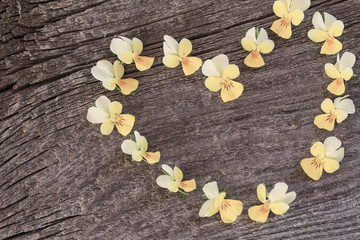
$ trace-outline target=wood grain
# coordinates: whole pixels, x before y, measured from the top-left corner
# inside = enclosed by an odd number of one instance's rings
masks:
[[[352,115],[331,133],[316,128],[312,123],[315,116],[321,113],[320,104],[327,97],[334,98],[325,88],[330,82],[323,69],[325,63],[337,61],[335,56],[319,55],[321,44],[312,43],[305,34],[312,28],[311,19],[315,11],[327,11],[345,23],[346,31],[340,38],[346,50],[360,56],[359,37],[360,2],[356,0],[313,0],[302,24],[295,28],[292,38],[288,40],[281,39],[268,29],[276,18],[272,11],[272,0],[226,0],[222,1],[180,0],[159,1],[151,0],[97,0],[85,1],[63,0],[29,0],[25,1],[3,0],[0,4],[0,102],[0,239],[310,239],[360,239],[360,194],[359,135],[360,116],[359,77],[349,80],[347,92],[354,101],[357,113]],[[86,121],[86,111],[101,94],[124,104],[124,112],[136,115],[135,129],[147,137],[152,151],[161,150],[161,163],[179,166],[187,179],[195,178],[199,189],[188,196],[172,194],[156,185],[155,180],[160,174],[161,164],[150,166],[145,163],[133,163],[121,151],[120,145],[125,138],[114,132],[109,136],[101,136],[98,125],[93,125]],[[204,85],[205,78],[200,71],[188,77],[184,76],[180,68],[167,69],[162,66],[162,38],[166,33],[178,39],[188,37],[193,43],[193,55],[205,60],[221,53],[228,54],[231,63],[239,65],[241,74],[238,80],[243,83],[245,90],[238,100],[223,104],[218,93],[209,92]],[[116,60],[109,48],[111,39],[119,35],[140,38],[144,44],[144,55],[156,57],[154,65],[149,71],[139,72],[132,66],[126,66],[126,76],[140,80],[139,88],[130,96],[108,91],[90,74],[90,69],[100,59]],[[247,208],[259,203],[256,196],[256,186],[264,181],[270,188],[279,180],[288,183],[289,189],[297,192],[297,198],[284,218],[271,214],[266,224],[253,223],[247,216]],[[301,159],[309,156],[312,143],[333,135],[342,140],[346,153],[339,170],[333,174],[325,174],[320,181],[314,182],[305,175],[299,164]],[[244,202],[244,212],[234,224],[223,224],[218,216],[201,219],[197,215],[203,201],[201,188],[207,182],[217,180],[220,189],[226,188],[228,197]],[[272,53],[265,56],[266,66],[256,70],[247,68],[243,63],[246,53],[238,42],[252,26],[265,27],[276,46]],[[360,72],[359,60],[354,67],[355,72]]]

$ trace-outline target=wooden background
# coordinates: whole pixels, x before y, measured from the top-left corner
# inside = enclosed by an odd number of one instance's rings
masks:
[[[302,24],[295,28],[292,38],[288,40],[281,39],[268,29],[276,18],[272,10],[273,0],[226,0],[222,1],[180,0],[163,1],[151,0],[92,0],[88,1],[62,0],[2,0],[0,4],[0,77],[0,135],[0,239],[249,239],[360,239],[360,186],[359,131],[360,117],[359,76],[349,80],[347,92],[354,101],[357,113],[352,115],[332,132],[317,129],[312,123],[315,116],[321,113],[320,104],[326,97],[335,98],[325,89],[330,82],[323,69],[326,62],[335,63],[337,57],[320,55],[321,44],[312,43],[305,34],[312,28],[311,19],[315,11],[327,11],[344,22],[346,33],[339,38],[347,51],[360,55],[359,36],[360,2],[356,0],[313,0]],[[245,90],[240,99],[223,104],[218,93],[209,92],[204,85],[205,78],[200,71],[186,78],[180,69],[167,69],[162,66],[162,40],[166,33],[179,40],[185,36],[193,42],[193,56],[198,56],[205,60],[221,53],[228,54],[230,61],[240,67],[241,75],[237,80],[243,83]],[[161,150],[161,162],[153,167],[147,164],[130,162],[130,156],[122,154],[120,146],[124,138],[115,131],[109,136],[102,136],[97,125],[90,124],[86,119],[87,110],[101,94],[124,104],[124,112],[136,115],[135,129],[147,137],[151,151]],[[100,59],[116,60],[109,48],[111,39],[119,35],[140,38],[144,44],[144,55],[156,57],[153,67],[146,72],[138,72],[133,65],[126,67],[126,76],[140,80],[139,88],[129,96],[123,96],[118,91],[108,92],[90,73],[91,68]],[[260,204],[256,196],[256,186],[264,181],[270,189],[278,181],[284,181],[299,194],[284,218],[271,214],[265,224],[254,223],[248,218],[247,210],[251,205]],[[309,156],[312,143],[333,135],[342,140],[346,153],[339,170],[333,174],[325,174],[317,183],[307,177],[300,167],[300,160]],[[244,205],[243,213],[234,224],[222,224],[219,214],[210,218],[198,218],[198,212],[204,200],[201,189],[206,182],[217,180],[220,189],[227,189],[228,197],[241,200]],[[272,53],[264,56],[267,66],[256,70],[247,68],[243,63],[246,53],[238,42],[252,26],[259,26],[267,29],[276,46]],[[184,172],[185,179],[195,178],[199,189],[188,196],[170,193],[155,184],[162,163],[179,166]],[[353,72],[360,72],[359,58]]]

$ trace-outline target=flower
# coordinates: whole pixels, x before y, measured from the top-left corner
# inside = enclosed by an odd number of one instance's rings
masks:
[[[325,139],[324,143],[319,142],[315,142],[312,146],[310,150],[311,154],[315,157],[310,158],[306,158],[301,161],[301,166],[307,175],[311,178],[316,181],[320,179],[322,175],[323,169],[328,173],[332,173],[336,171],[339,167],[339,162],[343,159],[344,155],[344,147],[340,147],[342,143],[338,138],[332,136]]]
[[[133,91],[137,89],[139,83],[137,80],[130,78],[125,79],[121,79],[124,74],[124,68],[120,61],[116,60],[113,64],[106,60],[101,60],[97,62],[96,66],[92,67],[91,72],[94,77],[98,80],[102,81],[102,85],[109,90],[114,90],[117,84],[121,90],[124,95],[128,95]]]
[[[268,37],[267,33],[264,28],[261,28],[259,33],[258,28],[254,27],[247,31],[246,35],[241,41],[242,46],[246,51],[250,51],[251,53],[245,58],[244,62],[248,67],[252,67],[257,68],[265,65],[264,61],[260,53],[266,54],[271,52],[274,48],[274,46],[275,46],[273,41],[268,39]]]
[[[219,193],[217,183],[218,182],[214,181],[204,185],[203,190],[205,194],[208,199],[202,206],[199,212],[199,217],[210,217],[220,211],[221,220],[225,223],[233,223],[242,212],[243,206],[242,202],[238,200],[224,199],[227,193],[223,192]]]
[[[173,37],[166,35],[164,37],[163,48],[164,52],[163,63],[166,67],[173,68],[177,67],[181,61],[183,71],[185,75],[190,75],[197,71],[201,67],[202,63],[201,59],[197,57],[191,57],[187,56],[192,52],[192,44],[190,40],[184,38],[178,43]]]
[[[189,180],[185,181],[182,181],[183,177],[183,173],[176,165],[173,170],[170,166],[163,164],[162,166],[163,172],[166,174],[160,176],[156,179],[156,183],[161,187],[163,188],[167,188],[170,192],[178,192],[178,191],[182,192],[179,188],[183,189],[186,192],[190,192],[196,189],[196,183],[194,179]]]
[[[160,153],[159,151],[155,152],[147,152],[148,147],[148,143],[146,138],[145,137],[140,135],[138,131],[134,130],[135,140],[130,139],[124,140],[122,144],[121,143],[121,148],[124,153],[132,156],[133,161],[135,161],[139,162],[143,160],[143,158],[150,164],[154,164],[160,161]]]
[[[352,67],[354,66],[356,59],[355,55],[349,52],[345,52],[340,59],[339,54],[337,56],[337,63],[334,65],[329,63],[325,64],[325,69],[326,73],[330,78],[335,79],[331,84],[329,84],[327,88],[330,93],[337,95],[342,95],[345,91],[345,87],[344,80],[347,81],[353,76],[353,72]]]
[[[281,37],[285,39],[289,39],[292,34],[291,24],[298,26],[302,21],[304,17],[304,11],[310,7],[311,1],[309,0],[276,0],[273,5],[273,10],[276,15],[282,19],[277,20],[272,24],[271,29],[273,31]]]
[[[289,204],[294,201],[296,197],[296,193],[294,191],[287,193],[288,187],[287,183],[281,182],[277,182],[274,187],[268,194],[266,189],[265,184],[259,184],[257,188],[257,193],[258,199],[264,204],[250,207],[248,211],[249,218],[255,221],[264,223],[267,220],[270,210],[277,215],[282,215],[286,213],[289,208]]]
[[[143,49],[143,45],[142,41],[137,38],[133,38],[131,41],[129,38],[119,36],[119,38],[116,38],[112,39],[110,46],[111,51],[123,62],[127,64],[131,64],[134,60],[136,68],[140,71],[143,71],[149,69],[152,65],[154,61],[154,57],[151,57],[139,56],[141,53]]]
[[[208,61],[207,59],[202,67],[202,73],[208,77],[205,82],[205,86],[211,91],[218,92],[221,88],[221,97],[224,102],[227,102],[238,98],[242,94],[243,90],[243,84],[239,83],[232,80],[239,76],[240,74],[239,68],[236,65],[232,64],[229,65],[229,61],[227,55],[221,54]]]
[[[338,20],[333,16],[325,12],[324,13],[324,17],[318,12],[316,12],[313,17],[312,22],[315,29],[311,29],[308,33],[308,37],[315,42],[325,42],[321,49],[321,54],[325,54],[330,55],[338,53],[342,48],[342,43],[333,37],[338,37],[342,35],[344,27],[343,21]]]
[[[100,96],[95,103],[96,107],[89,107],[87,115],[87,120],[92,123],[97,124],[102,123],[100,128],[102,135],[109,135],[113,130],[115,125],[118,131],[118,132],[124,136],[128,135],[131,131],[135,121],[135,116],[128,114],[121,114],[122,110],[122,104],[116,101],[112,102],[105,96]]]
[[[337,123],[340,123],[345,120],[348,116],[348,114],[352,114],[355,113],[355,107],[353,102],[351,99],[347,99],[348,95],[345,96],[336,98],[333,103],[330,98],[328,98],[323,101],[321,105],[321,109],[327,114],[322,114],[315,117],[314,122],[314,123],[317,127],[331,131],[334,129],[335,123],[335,119]]]

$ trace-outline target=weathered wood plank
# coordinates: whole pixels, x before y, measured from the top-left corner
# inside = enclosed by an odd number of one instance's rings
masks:
[[[257,70],[248,69],[242,62],[246,55],[238,42],[253,25],[268,28],[276,18],[272,11],[272,1],[199,1],[168,1],[142,0],[104,1],[42,0],[21,1],[9,0],[0,2],[0,103],[0,179],[0,239],[281,239],[360,239],[359,208],[359,133],[360,119],[357,113],[351,116],[331,133],[317,129],[312,123],[314,117],[321,112],[320,104],[325,97],[333,97],[326,90],[329,80],[322,69],[325,63],[335,61],[335,56],[320,56],[320,45],[310,41],[305,35],[311,27],[311,17],[315,11],[327,11],[345,23],[347,32],[340,38],[346,50],[360,55],[359,38],[360,3],[356,0],[314,0],[301,25],[295,28],[292,39],[284,40],[267,31],[277,46],[272,53],[265,56],[266,66]],[[122,154],[120,145],[124,138],[115,132],[107,137],[100,134],[98,127],[86,121],[86,111],[100,94],[122,103],[126,112],[136,116],[135,128],[148,137],[152,150],[161,150],[162,156],[161,163],[178,165],[184,172],[186,177],[197,179],[198,190],[187,196],[169,193],[155,185],[155,179],[160,173],[160,164],[153,166],[131,163],[128,157]],[[245,85],[244,94],[238,100],[224,104],[216,93],[209,92],[205,87],[201,72],[185,78],[180,69],[166,69],[161,66],[163,34],[168,34],[178,39],[186,37],[193,41],[193,54],[205,60],[221,53],[228,54],[231,63],[239,65],[241,73],[239,80]],[[126,75],[140,80],[140,86],[131,96],[125,96],[105,90],[98,81],[91,76],[90,69],[99,59],[115,60],[109,49],[111,39],[119,35],[140,38],[144,43],[144,55],[156,57],[154,66],[146,72],[139,72],[132,66],[126,67]],[[248,219],[247,210],[251,205],[258,204],[255,188],[261,182],[271,185],[283,180],[299,195],[284,218],[271,216],[266,224],[256,224]],[[303,173],[299,164],[301,159],[308,156],[312,143],[332,135],[339,137],[345,146],[346,156],[335,174],[325,174],[319,182],[313,182]],[[220,216],[200,220],[197,213],[203,201],[201,188],[207,181],[218,180],[219,187],[227,189],[228,196],[244,202],[244,212],[234,224],[226,225],[220,222]],[[353,78],[348,84],[348,92],[359,110],[360,103],[358,78]],[[359,61],[354,68],[359,73]]]

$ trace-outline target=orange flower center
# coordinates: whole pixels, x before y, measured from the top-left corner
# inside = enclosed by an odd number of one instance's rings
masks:
[[[330,36],[326,39],[326,43],[328,46],[332,46],[334,43],[334,39],[335,41],[334,37]]]
[[[255,50],[254,49],[251,53],[251,58],[256,59],[260,57],[260,55],[259,51]]]
[[[231,88],[233,88],[233,82],[232,84],[231,80],[228,79],[224,81],[226,82],[223,83],[224,88],[227,90]]]
[[[329,121],[327,122],[332,123],[335,121],[336,117],[336,115],[335,115],[331,113],[329,114],[328,115],[325,121]]]
[[[322,162],[321,159],[320,159],[317,157],[313,159],[311,163],[312,166],[313,164],[316,169],[321,167],[322,166]]]
[[[230,206],[230,203],[227,202],[229,201],[223,200],[220,207],[221,207],[221,210],[224,210]]]
[[[286,17],[285,19],[285,17],[281,19],[281,26],[285,27],[285,28],[289,27],[291,23],[291,19]]]
[[[114,122],[112,122],[118,126],[123,126],[125,119],[120,115],[116,115],[114,118]]]
[[[339,86],[342,85],[344,80],[342,80],[344,79],[340,77],[335,80],[335,84]]]
[[[269,206],[267,204],[263,204],[265,205],[262,205],[259,211],[260,213],[264,215],[267,214],[268,210],[269,212]]]
[[[185,66],[189,65],[190,63],[190,59],[186,57],[182,57],[181,60],[182,64]]]

